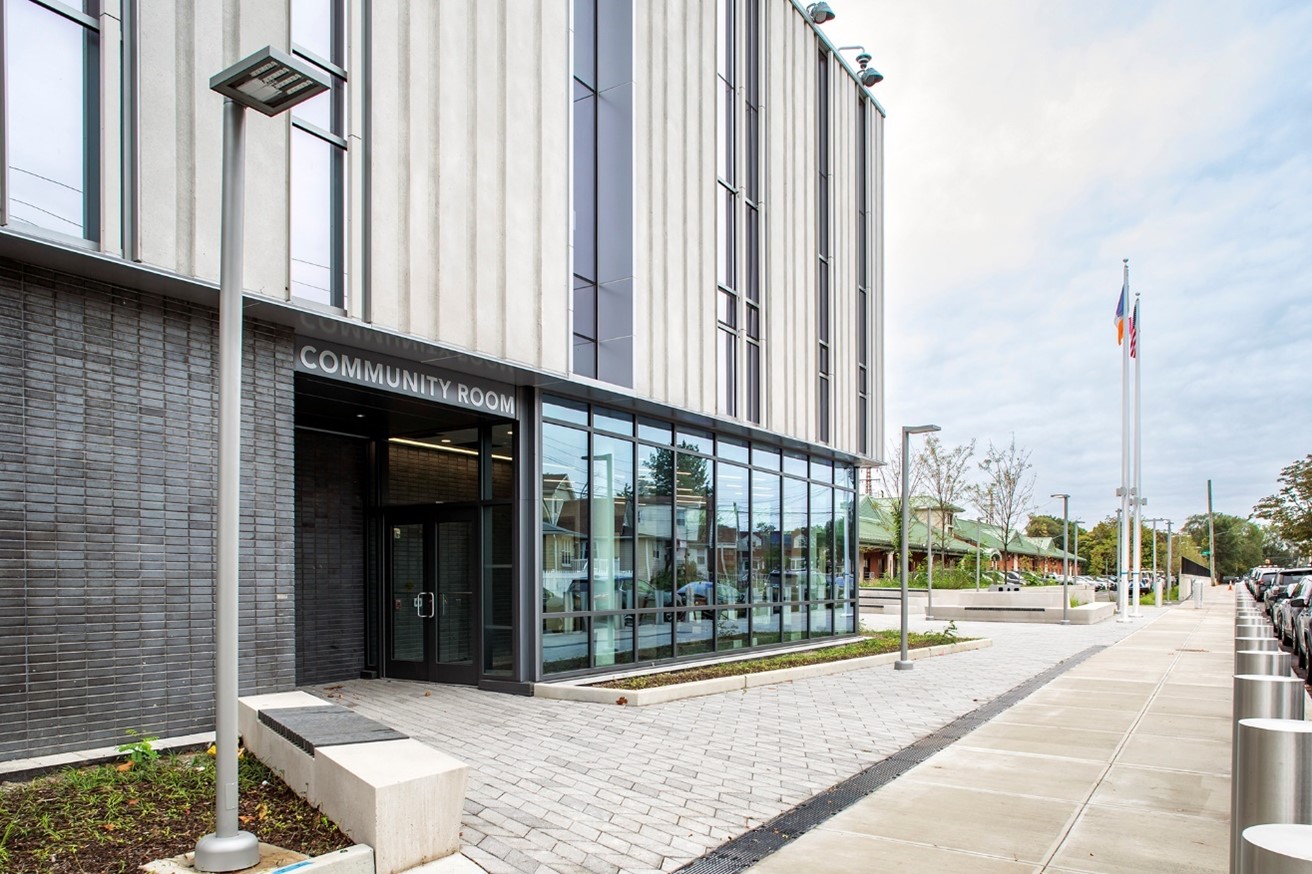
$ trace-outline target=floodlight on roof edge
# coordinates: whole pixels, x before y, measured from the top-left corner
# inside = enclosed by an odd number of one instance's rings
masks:
[[[274,116],[318,95],[331,87],[327,75],[308,63],[268,45],[212,77],[210,81],[211,89],[249,108],[255,109],[268,116]]]
[[[872,57],[870,53],[866,51],[865,47],[860,45],[838,47],[838,51],[854,50],[860,52],[854,58],[859,67],[857,77],[861,84],[868,88],[883,81],[884,76],[873,67],[869,67]]]
[[[808,15],[815,24],[821,25],[833,20],[836,16],[833,10],[828,3],[821,0],[821,2],[811,3],[806,9]]]

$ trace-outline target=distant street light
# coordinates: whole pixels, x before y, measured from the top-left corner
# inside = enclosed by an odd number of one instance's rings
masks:
[[[1062,625],[1070,625],[1068,614],[1069,604],[1068,590],[1069,568],[1068,549],[1069,539],[1069,501],[1070,495],[1065,493],[1050,495],[1054,498],[1061,498],[1063,502],[1063,579],[1062,588],[1063,602]]]
[[[210,88],[224,96],[222,170],[218,369],[218,492],[216,525],[215,630],[215,667],[216,831],[199,839],[194,854],[194,869],[206,872],[231,872],[259,864],[259,845],[255,835],[238,829],[237,720],[238,696],[238,616],[241,422],[242,292],[244,214],[244,110],[248,107],[273,117],[327,90],[330,84],[310,65],[268,46],[211,78]]]
[[[909,467],[910,445],[910,435],[935,432],[942,430],[938,425],[925,425],[921,426],[903,426],[902,432],[900,558],[901,617],[900,630],[900,660],[894,663],[895,670],[908,670],[914,667],[914,663],[909,660],[908,649],[908,541],[910,486]]]

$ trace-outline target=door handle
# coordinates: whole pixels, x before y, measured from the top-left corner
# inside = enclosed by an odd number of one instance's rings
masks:
[[[413,601],[413,605],[419,618],[432,618],[434,615],[434,597],[432,592],[420,592],[415,597]],[[424,613],[424,605],[423,598],[428,597],[428,611]]]

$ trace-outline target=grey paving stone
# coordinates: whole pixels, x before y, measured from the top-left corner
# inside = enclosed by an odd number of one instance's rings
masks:
[[[335,684],[331,699],[465,761],[472,769],[463,820],[469,857],[492,872],[671,872],[724,842],[772,818],[1087,647],[1113,643],[1148,623],[1156,612],[1147,607],[1138,623],[1064,627],[960,622],[960,634],[993,638],[992,648],[919,661],[911,672],[896,672],[885,666],[643,708],[623,708],[493,694],[468,688],[379,680]],[[945,623],[922,623],[918,626],[941,629]]]

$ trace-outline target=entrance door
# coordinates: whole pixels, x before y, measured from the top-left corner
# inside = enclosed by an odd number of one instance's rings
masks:
[[[476,512],[471,509],[437,509],[388,514],[387,596],[389,622],[387,676],[448,683],[476,684],[478,678],[474,657],[476,649],[477,535]]]

